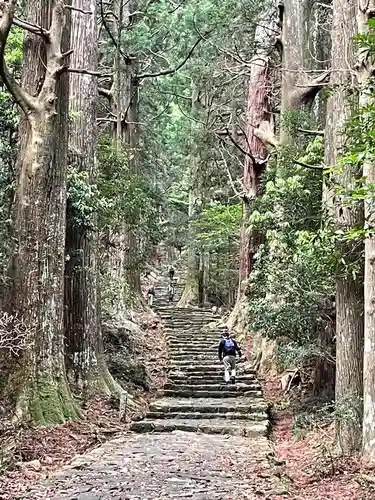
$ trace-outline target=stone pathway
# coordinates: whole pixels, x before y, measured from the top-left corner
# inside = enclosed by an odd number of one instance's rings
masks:
[[[42,489],[34,490],[28,495],[23,495],[22,499],[80,500],[119,499],[136,500],[172,500],[188,498],[195,500],[237,500],[270,498],[277,481],[271,473],[267,457],[272,451],[266,435],[268,427],[267,406],[263,398],[255,373],[240,374],[234,386],[224,385],[222,378],[222,366],[217,358],[218,335],[203,327],[214,318],[209,310],[171,308],[164,304],[159,310],[164,322],[170,349],[170,363],[167,383],[161,396],[152,403],[144,419],[133,423],[132,431],[75,460],[69,468],[52,477]]]

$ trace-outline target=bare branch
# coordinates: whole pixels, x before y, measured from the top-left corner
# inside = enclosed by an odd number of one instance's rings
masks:
[[[28,331],[26,326],[23,321],[16,316],[4,312],[0,312],[0,349],[8,352],[14,355],[18,356],[21,351],[31,347],[33,336],[31,331]]]
[[[63,7],[65,9],[70,9],[68,10],[79,12],[85,15],[91,15],[94,13],[91,11],[85,11],[81,9],[80,8],[65,4]]]
[[[324,136],[325,135],[324,130],[310,130],[301,128],[297,128],[297,132],[298,131],[305,134],[310,135]]]
[[[221,149],[222,148],[217,148],[219,151],[223,161],[227,174],[229,181],[234,193],[239,199],[243,199],[244,194],[239,193],[235,186],[232,176],[228,167],[227,162]]]
[[[105,74],[98,71],[93,71],[82,68],[67,68],[68,72],[80,74],[89,75],[100,78],[111,78],[113,77],[113,73],[111,73]]]
[[[13,19],[13,23],[14,25],[31,33],[38,35],[42,37],[47,41],[49,41],[50,34],[49,31],[38,25],[34,24],[32,24],[24,20],[14,17]]]
[[[293,160],[293,163],[297,165],[302,167],[311,169],[315,170],[319,170],[324,171],[322,170],[327,170],[327,167],[323,166],[316,166],[304,163],[297,160]]]
[[[197,39],[197,40],[193,46],[190,50],[185,58],[177,67],[173,69],[165,70],[155,73],[146,73],[138,75],[135,77],[139,80],[147,78],[157,78],[155,77],[170,75],[175,73],[183,67],[192,55],[197,45],[204,39],[201,37]]]

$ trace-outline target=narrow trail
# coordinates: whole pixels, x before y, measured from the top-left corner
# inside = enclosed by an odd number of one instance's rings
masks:
[[[133,423],[130,432],[75,460],[70,468],[54,476],[44,488],[25,498],[40,498],[58,500],[92,500],[107,499],[150,500],[175,500],[179,498],[190,498],[194,500],[210,500],[215,499],[230,500],[270,498],[277,482],[271,473],[267,457],[272,452],[267,436],[268,426],[267,407],[255,374],[238,375],[236,385],[227,386],[223,383],[222,366],[217,358],[218,332],[211,332],[203,327],[213,319],[211,311],[192,308],[181,309],[169,306],[162,294],[165,288],[162,283],[156,290],[156,306],[164,322],[170,353],[168,379],[162,394],[151,405],[144,419]]]

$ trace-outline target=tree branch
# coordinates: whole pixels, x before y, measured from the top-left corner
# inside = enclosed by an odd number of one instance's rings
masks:
[[[315,170],[319,170],[324,171],[322,170],[327,170],[327,167],[323,166],[316,166],[304,163],[297,160],[292,160],[294,164],[295,164],[302,167],[311,169]]]
[[[80,74],[89,75],[100,78],[111,78],[113,77],[113,73],[111,73],[105,74],[98,71],[93,71],[82,68],[67,68],[68,72]]]
[[[85,11],[81,9],[80,8],[65,4],[63,7],[64,9],[68,9],[72,11],[74,11],[87,15],[91,15],[94,13],[91,11]]]
[[[16,4],[17,4],[17,0],[5,1],[7,0],[0,0],[0,11],[2,15],[0,19],[0,74],[5,85],[26,116],[28,116],[30,112],[36,109],[36,100],[30,95],[18,84],[9,71],[5,61],[5,49],[10,29],[13,22]]]
[[[113,97],[113,93],[112,90],[103,88],[104,87],[99,87],[98,90],[99,95],[100,95],[109,99],[110,101]]]
[[[264,120],[256,127],[254,126],[253,134],[256,137],[267,147],[268,146],[276,147],[278,146],[278,142],[273,131],[272,130],[269,122],[265,120]]]
[[[220,148],[216,148],[218,149],[220,153],[225,167],[229,182],[232,188],[235,195],[236,196],[240,199],[243,199],[244,195],[244,194],[239,193],[235,186],[232,176],[228,167],[227,162],[221,149]]]
[[[297,132],[298,131],[305,134],[310,135],[324,136],[325,135],[324,130],[310,130],[301,128],[297,128]]]
[[[14,17],[13,20],[13,24],[18,27],[36,35],[38,35],[42,37],[47,41],[49,41],[50,34],[49,31],[38,25],[32,24],[24,20]]]
[[[197,45],[204,39],[201,37],[197,39],[197,40],[193,46],[190,50],[185,58],[176,68],[162,71],[154,73],[146,73],[138,75],[135,77],[139,80],[147,78],[155,78],[160,76],[164,76],[176,73],[179,70],[183,67],[192,55]]]
[[[315,97],[322,88],[329,82],[330,76],[330,71],[326,71],[318,76],[312,80],[307,80],[305,84],[301,84],[295,91],[292,96],[294,101],[293,108],[296,108],[303,104],[309,105],[308,104],[312,103]]]

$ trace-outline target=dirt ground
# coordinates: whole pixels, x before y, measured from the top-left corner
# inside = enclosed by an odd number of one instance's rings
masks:
[[[279,378],[268,379],[263,386],[267,399],[274,404],[272,415],[274,427],[271,437],[274,445],[281,472],[289,481],[289,495],[272,497],[275,500],[283,498],[290,498],[294,500],[366,500],[375,499],[375,469],[368,468],[361,463],[358,456],[340,458],[335,452],[334,439],[334,428],[332,423],[324,427],[320,426],[301,435],[293,431],[294,410],[289,407],[283,409],[279,402],[282,397]]]

